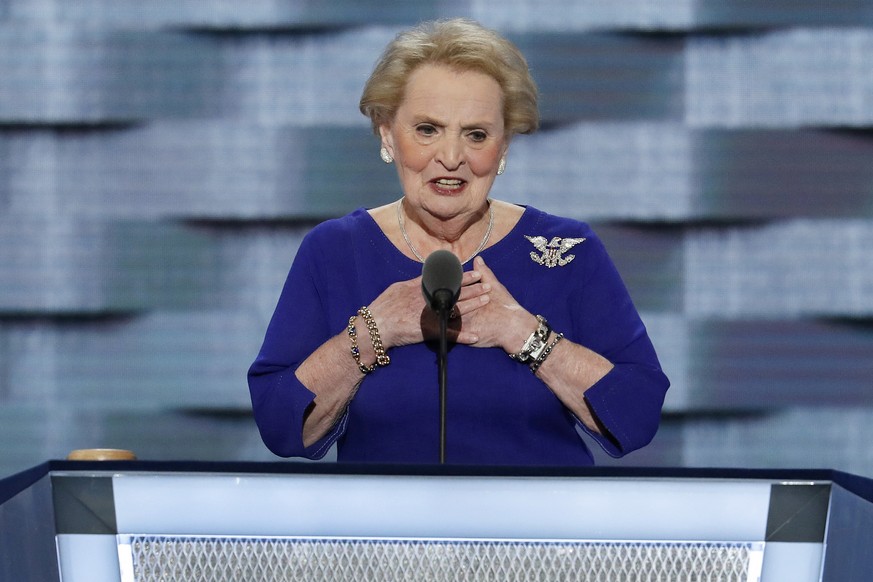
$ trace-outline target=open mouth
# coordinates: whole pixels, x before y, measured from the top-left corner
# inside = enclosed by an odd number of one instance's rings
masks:
[[[441,191],[448,192],[455,192],[461,190],[466,185],[466,181],[454,178],[439,178],[431,181],[435,188]]]

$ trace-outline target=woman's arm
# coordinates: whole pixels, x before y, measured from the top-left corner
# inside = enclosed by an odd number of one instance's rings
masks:
[[[605,358],[585,347],[564,339],[555,345],[544,364],[537,370],[537,374],[549,387],[569,410],[592,431],[599,433],[600,428],[584,397],[585,392],[613,368],[613,364]],[[481,327],[494,331],[482,333],[485,337],[477,345],[484,347],[500,347],[509,354],[517,353],[531,334],[539,325],[537,318],[517,303],[480,257],[476,257],[475,269],[483,275],[482,281],[490,291],[490,304],[487,309],[475,311],[466,305],[458,305],[461,314],[478,318],[469,324],[465,321],[464,327]],[[559,330],[554,331],[547,343],[553,342]]]
[[[660,369],[653,348],[628,298],[625,311],[635,316],[627,321],[607,321],[604,325],[623,330],[619,345],[612,346],[613,361],[588,348],[565,338],[557,342],[535,373],[610,455],[618,456],[648,443],[656,431],[665,392],[669,384]],[[482,285],[489,290],[490,300],[486,308],[459,303],[464,328],[481,337],[474,345],[482,347],[500,347],[508,354],[516,354],[539,323],[535,315],[520,306],[480,258],[476,258],[476,269],[482,273]],[[555,328],[546,343],[551,344],[562,330]]]
[[[555,346],[544,363],[538,369],[536,374],[574,415],[580,421],[593,433],[602,434],[602,427],[585,397],[587,391],[610,372],[615,367],[610,361],[589,349],[563,338]],[[552,336],[553,341],[559,331],[555,330]]]

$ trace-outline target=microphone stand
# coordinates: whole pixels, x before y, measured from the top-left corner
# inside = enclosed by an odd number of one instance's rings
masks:
[[[445,464],[446,434],[446,396],[447,374],[447,327],[448,313],[446,309],[441,309],[439,317],[440,321],[440,333],[438,362],[440,411],[440,464]]]
[[[447,375],[447,326],[450,309],[449,305],[453,304],[451,292],[441,289],[434,294],[435,301],[438,306],[439,330],[438,371],[439,386],[440,422],[439,463],[445,465],[446,449],[446,397]]]

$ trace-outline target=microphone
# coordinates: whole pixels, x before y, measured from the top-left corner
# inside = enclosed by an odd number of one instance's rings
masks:
[[[463,274],[463,269],[459,260],[452,252],[445,250],[437,250],[430,254],[425,261],[422,270],[422,290],[425,298],[431,309],[441,314],[447,314],[458,300]]]

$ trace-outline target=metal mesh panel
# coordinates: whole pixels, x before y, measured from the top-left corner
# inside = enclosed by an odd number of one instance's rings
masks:
[[[555,542],[533,541],[374,539],[338,539],[130,536],[121,541],[122,546],[129,545],[131,564],[124,582],[227,581],[261,581],[266,582],[307,581],[353,582],[486,581],[503,582],[526,581],[693,582],[748,582],[754,544],[733,543],[627,542]]]

